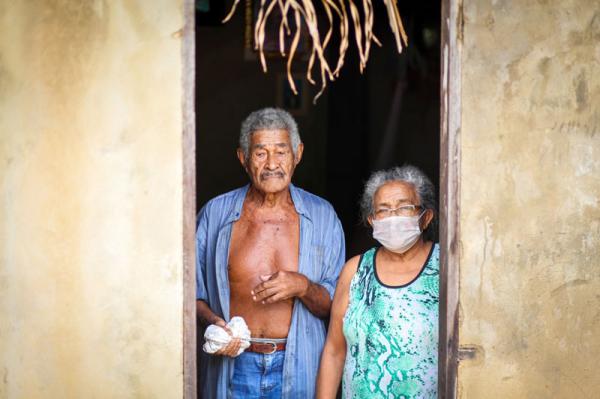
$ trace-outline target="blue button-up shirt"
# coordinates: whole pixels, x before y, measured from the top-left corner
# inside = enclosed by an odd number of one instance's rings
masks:
[[[196,239],[197,298],[206,302],[214,313],[226,320],[230,320],[230,296],[228,276],[228,256],[233,223],[239,219],[249,185],[211,199],[200,211]],[[312,281],[321,285],[333,296],[338,276],[345,260],[345,244],[341,224],[331,205],[323,199],[290,184],[290,193],[296,210],[300,217],[300,230],[298,271],[306,276]],[[316,380],[320,357],[326,336],[324,321],[311,313],[297,298],[294,303],[290,328],[288,333],[283,373],[282,399],[305,399],[314,397]],[[199,384],[204,399],[231,398],[230,383],[233,372],[234,359],[223,356],[210,356],[201,351],[199,370]]]

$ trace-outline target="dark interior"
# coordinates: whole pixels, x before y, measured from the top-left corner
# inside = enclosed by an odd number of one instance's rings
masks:
[[[399,8],[409,40],[409,46],[398,55],[382,2],[375,1],[375,33],[384,47],[373,46],[366,70],[360,74],[353,36],[341,76],[330,84],[314,106],[311,101],[318,89],[308,83],[305,78],[307,52],[301,53],[294,65],[294,76],[302,93],[297,98],[292,95],[285,75],[285,63],[279,55],[267,55],[268,73],[263,73],[258,58],[245,37],[247,25],[243,0],[233,18],[226,25],[219,22],[229,10],[229,3],[206,1],[198,4],[196,37],[197,71],[197,191],[198,209],[212,197],[246,184],[248,180],[235,155],[240,123],[251,111],[268,106],[287,108],[296,118],[305,147],[304,158],[294,174],[294,184],[331,201],[343,224],[347,243],[347,258],[355,255],[374,245],[369,229],[358,222],[358,202],[364,182],[371,172],[396,165],[411,164],[422,168],[439,188],[439,138],[440,2],[400,2]],[[335,64],[336,38],[329,47],[330,62]],[[300,47],[307,50],[309,42]]]

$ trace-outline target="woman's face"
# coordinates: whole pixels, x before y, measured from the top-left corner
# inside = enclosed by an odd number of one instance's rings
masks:
[[[423,211],[418,196],[413,185],[405,182],[397,181],[392,181],[384,184],[377,189],[373,198],[373,212],[368,221],[372,226],[372,220],[379,220],[394,216],[419,216]],[[427,210],[420,220],[421,231],[425,230],[433,218],[433,214],[431,210]]]

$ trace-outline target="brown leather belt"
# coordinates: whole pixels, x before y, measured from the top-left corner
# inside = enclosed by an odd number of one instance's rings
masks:
[[[264,354],[271,354],[277,352],[275,351],[280,351],[285,350],[286,346],[285,342],[278,343],[272,342],[251,342],[249,347],[246,350],[246,351]]]

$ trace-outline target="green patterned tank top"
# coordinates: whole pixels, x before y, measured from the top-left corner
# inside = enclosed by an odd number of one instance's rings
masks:
[[[439,248],[437,244],[433,244],[427,260],[419,275],[406,285],[393,287],[383,284],[379,279],[375,270],[376,247],[363,254],[356,273],[350,283],[348,308],[343,320],[343,331],[347,345],[347,350],[343,376],[343,398],[348,399],[386,398],[409,399],[420,398],[437,399],[439,291]]]

